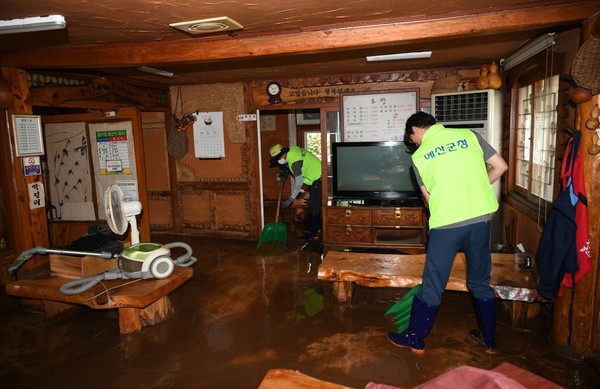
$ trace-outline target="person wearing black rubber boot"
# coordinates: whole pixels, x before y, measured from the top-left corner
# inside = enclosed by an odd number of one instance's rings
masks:
[[[291,196],[282,203],[282,208],[289,208],[301,191],[303,184],[307,185],[310,191],[310,195],[308,201],[308,231],[302,238],[308,240],[318,238],[321,224],[322,188],[321,183],[321,173],[322,171],[321,160],[311,152],[298,146],[294,146],[284,147],[280,144],[276,144],[270,148],[270,166],[278,166],[289,169],[293,178]]]
[[[420,354],[425,351],[425,339],[432,330],[455,257],[460,250],[464,251],[467,262],[467,286],[474,299],[478,329],[469,332],[490,354],[495,353],[496,307],[494,289],[489,285],[491,270],[490,235],[490,223],[492,215],[498,208],[498,202],[491,185],[500,178],[507,169],[506,161],[480,136],[469,129],[448,129],[437,123],[433,116],[424,112],[418,112],[407,120],[404,141],[411,148],[413,165],[425,202],[430,212],[426,260],[421,290],[414,296],[408,329],[401,333],[389,332],[388,340],[396,346],[406,348]]]

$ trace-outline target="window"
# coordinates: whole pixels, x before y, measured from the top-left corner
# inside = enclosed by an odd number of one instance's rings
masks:
[[[517,100],[516,131],[514,149],[516,153],[514,171],[514,191],[523,196],[529,201],[537,205],[541,199],[552,203],[554,190],[556,143],[557,133],[557,115],[556,110],[558,95],[559,75],[549,77],[527,84],[522,84],[518,87]]]
[[[321,160],[321,131],[304,131],[304,148],[306,149],[315,155]]]

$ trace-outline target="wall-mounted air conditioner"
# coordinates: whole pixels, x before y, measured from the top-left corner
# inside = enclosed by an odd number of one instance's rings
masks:
[[[446,127],[455,128],[468,128],[478,133],[499,153],[501,153],[502,139],[502,91],[494,90],[484,90],[432,94],[431,99],[432,115],[436,117],[437,122],[442,124]],[[500,198],[500,179],[493,186],[498,198]]]

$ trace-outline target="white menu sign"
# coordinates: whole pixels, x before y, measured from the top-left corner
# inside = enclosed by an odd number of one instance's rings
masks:
[[[419,89],[403,89],[401,90],[375,92],[371,91],[345,94],[341,94],[342,130],[343,142],[374,141],[399,141],[403,139],[406,120],[419,109]]]
[[[41,118],[37,115],[13,115],[13,125],[17,156],[35,156],[44,154],[44,146],[42,137]]]

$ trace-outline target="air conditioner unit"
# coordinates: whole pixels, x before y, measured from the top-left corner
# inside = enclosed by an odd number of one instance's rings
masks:
[[[431,94],[432,115],[436,117],[437,122],[448,128],[468,128],[478,133],[499,153],[501,153],[502,139],[502,91],[494,90],[484,90]],[[498,199],[500,199],[500,179],[493,186]]]

